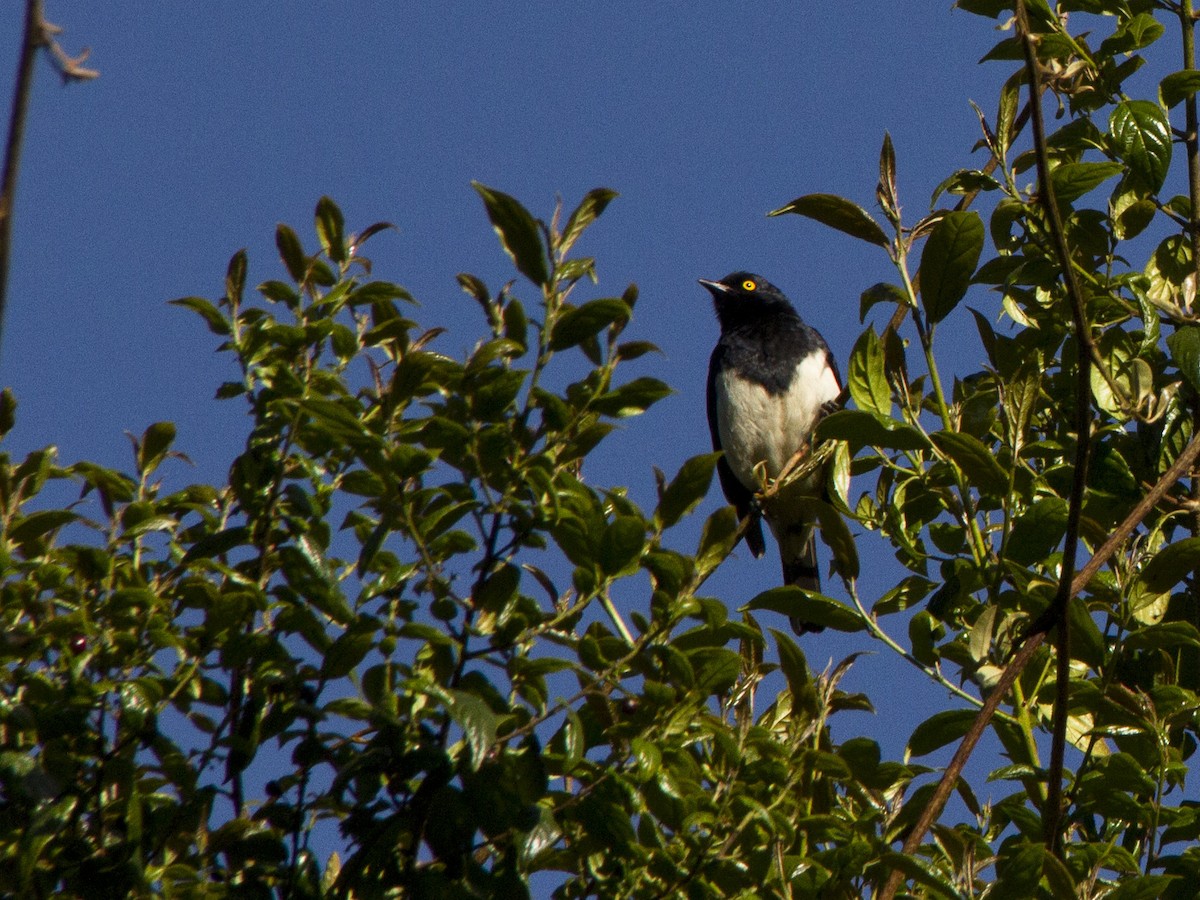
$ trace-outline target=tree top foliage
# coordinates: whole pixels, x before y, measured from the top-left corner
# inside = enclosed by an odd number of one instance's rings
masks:
[[[861,287],[862,332],[846,366],[851,406],[823,420],[808,465],[854,476],[838,517],[821,523],[841,584],[834,597],[778,587],[735,607],[705,589],[741,534],[733,509],[717,509],[691,541],[680,527],[708,492],[718,455],[704,452],[658,480],[651,504],[588,479],[587,463],[621,419],[647,413],[671,388],[651,375],[654,345],[636,336],[637,287],[606,296],[578,241],[617,195],[600,188],[542,220],[502,190],[474,185],[515,277],[498,289],[465,272],[457,280],[480,313],[478,342],[458,359],[403,286],[375,277],[364,249],[387,225],[350,231],[332,199],[316,204],[315,243],[282,224],[275,234],[282,274],[253,288],[245,252],[230,259],[221,297],[174,300],[199,316],[241,373],[215,394],[247,409],[246,440],[224,483],[176,486],[174,426],[157,422],[134,439],[130,470],[59,461],[51,448],[0,462],[0,888],[14,896],[509,897],[855,897],[1188,897],[1200,872],[1200,819],[1184,792],[1200,703],[1200,625],[1194,572],[1199,561],[1200,323],[1194,310],[1200,250],[1200,152],[1191,0],[959,1],[958,7],[1001,22],[1003,36],[984,60],[1003,71],[993,109],[977,108],[977,168],[956,170],[931,190],[930,212],[913,217],[897,201],[904,165],[883,135],[874,211],[827,193],[806,193],[771,213],[804,215],[873,246],[895,266],[894,281]],[[873,701],[838,687],[853,658],[816,675],[795,640],[770,627],[777,612],[863,636],[944,689],[947,702],[912,731],[903,759],[887,759],[868,733],[835,742],[829,723]],[[983,348],[973,370],[947,378],[938,327],[952,318],[971,323]],[[877,596],[861,595],[857,547],[884,543],[898,560],[894,582]],[[1158,72],[1154,97],[1129,95],[1147,61]],[[944,772],[916,760],[953,743],[959,750]],[[0,436],[14,427],[16,398],[0,394]],[[988,730],[1005,757],[982,761],[974,747]],[[1182,58],[1161,49],[1167,28],[1180,30]],[[988,783],[963,772],[972,752]]]

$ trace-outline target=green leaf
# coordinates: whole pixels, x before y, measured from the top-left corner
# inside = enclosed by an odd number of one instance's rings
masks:
[[[351,306],[358,306],[382,303],[398,299],[416,305],[416,301],[408,290],[398,285],[389,282],[379,281],[370,281],[352,290],[346,297],[346,303]]]
[[[324,252],[334,263],[341,264],[347,260],[347,252],[345,236],[344,220],[341,210],[328,196],[322,196],[316,205],[315,220],[315,227]]]
[[[1159,97],[1164,106],[1169,109],[1191,97],[1200,89],[1200,71],[1193,69],[1188,69],[1172,73],[1164,77],[1160,83],[1159,90]]]
[[[590,301],[579,307],[562,311],[553,324],[549,340],[550,350],[559,351],[577,345],[599,333],[603,329],[616,322],[623,324],[629,320],[631,313],[629,308],[622,300],[615,298],[608,298]]]
[[[941,431],[929,436],[938,449],[959,467],[972,485],[979,489],[981,493],[999,497],[1006,496],[1008,489],[1008,476],[997,461],[994,453],[977,438],[966,433]]]
[[[1012,7],[1011,0],[957,0],[954,6],[968,12],[990,18],[996,18],[1003,12],[1010,12]]]
[[[619,196],[617,192],[604,188],[598,188],[589,191],[568,219],[559,242],[559,252],[563,254],[567,253],[585,229],[589,226],[603,213],[609,202]]]
[[[145,474],[153,471],[160,464],[167,453],[176,436],[176,426],[170,422],[157,422],[147,428],[138,444],[137,457],[136,461],[139,473]]]
[[[917,726],[910,737],[907,745],[910,753],[915,756],[925,755],[963,737],[969,729],[976,716],[976,711],[968,709],[955,709],[936,713]]]
[[[59,528],[75,521],[79,518],[77,514],[69,510],[57,509],[35,511],[28,515],[17,517],[7,531],[6,537],[16,544],[23,544],[42,537]]]
[[[895,285],[888,283],[876,283],[864,291],[860,297],[860,322],[865,321],[866,314],[874,305],[882,303],[890,303],[900,306],[908,306],[907,298],[902,289]]]
[[[840,410],[823,418],[816,429],[816,439],[821,440],[833,439],[847,441],[855,452],[862,447],[871,446],[899,450],[926,450],[930,445],[922,432],[906,423],[890,418],[883,418],[865,410]]]
[[[1108,179],[1124,171],[1122,164],[1115,162],[1070,162],[1061,164],[1051,171],[1051,180],[1057,201],[1062,204],[1070,203],[1092,190]]]
[[[251,539],[251,533],[249,528],[245,526],[234,526],[201,538],[189,548],[182,559],[182,563],[186,564],[199,559],[208,559],[220,556],[237,547],[249,544]]]
[[[1012,842],[1000,856],[997,863],[997,877],[989,892],[989,896],[993,895],[1001,900],[1021,900],[1040,895],[1039,888],[1043,873],[1043,867],[1051,858],[1044,847],[1038,844],[1020,843]]]
[[[1195,391],[1200,392],[1200,326],[1186,325],[1179,328],[1167,337],[1167,344],[1173,360],[1188,383]]]
[[[236,252],[231,258],[228,265],[225,282],[226,296],[232,305],[240,304],[243,295],[248,265],[246,252],[244,249]]]
[[[229,320],[208,300],[198,297],[185,297],[169,301],[170,304],[189,309],[199,314],[204,320],[209,330],[213,333],[222,336],[231,334],[231,326]]]
[[[475,593],[473,603],[476,608],[498,615],[516,598],[520,580],[520,570],[512,564],[505,564],[486,578]]]
[[[843,604],[829,597],[791,585],[785,585],[762,591],[740,609],[748,611],[764,610],[782,614],[811,624],[824,626],[843,632],[851,633],[864,630],[865,626],[856,612]]]
[[[890,242],[883,230],[866,210],[849,200],[832,194],[817,193],[799,197],[786,205],[770,212],[767,216],[777,216],[788,213],[803,215],[849,235],[885,248],[890,247]]]
[[[1200,648],[1200,632],[1190,622],[1173,621],[1154,624],[1132,631],[1125,639],[1124,646],[1129,649],[1173,650],[1183,646]]]
[[[295,232],[288,226],[284,224],[278,224],[276,231],[276,244],[280,257],[292,279],[298,283],[303,282],[306,276],[308,262],[301,243]]]
[[[943,877],[938,877],[927,862],[919,856],[902,854],[897,852],[888,852],[880,855],[880,861],[890,868],[901,872],[916,884],[925,885],[933,890],[910,893],[906,891],[904,896],[910,897],[914,896],[946,898],[955,896],[960,892]],[[915,793],[912,800],[917,801],[920,795]],[[959,0],[960,6],[967,0]]]
[[[894,147],[890,134],[885,130],[884,137],[881,147],[879,163],[879,180],[877,186],[877,199],[886,216],[894,224],[899,224],[899,203],[896,186],[896,163]]]
[[[1085,663],[1094,669],[1098,669],[1102,666],[1107,646],[1107,641],[1100,631],[1085,602],[1078,598],[1072,598],[1068,605],[1068,614],[1070,622],[1071,640],[1071,653],[1072,657]]]
[[[598,558],[601,568],[607,575],[616,576],[636,567],[637,561],[645,544],[645,523],[637,516],[618,516],[607,525],[601,538]]]
[[[1146,196],[1146,189],[1136,182],[1131,184],[1129,180],[1122,180],[1115,190],[1109,201],[1109,216],[1112,222],[1113,235],[1119,240],[1128,240],[1140,234],[1152,221],[1157,210],[1157,204]]]
[[[472,185],[483,200],[490,220],[503,248],[513,261],[519,271],[536,284],[542,287],[549,279],[545,250],[539,225],[530,213],[512,196],[492,189],[473,181]]]
[[[923,248],[919,273],[921,282],[920,289],[924,307],[931,323],[940,322],[952,311],[965,294],[982,252],[984,241],[984,226],[978,214],[972,211],[954,211],[946,214],[938,221]]]
[[[942,181],[935,189],[931,199],[931,208],[935,207],[938,199],[943,192],[948,192],[959,195],[964,195],[978,192],[996,190],[1001,187],[1000,183],[993,177],[979,170],[959,169]]]
[[[594,410],[611,417],[627,417],[640,414],[656,402],[673,393],[672,389],[660,380],[647,376],[643,376],[593,399],[589,405]]]
[[[518,345],[523,353],[527,349],[528,320],[522,303],[517,298],[510,298],[509,302],[504,306],[503,313],[504,332],[506,337]]]
[[[1163,592],[1167,591],[1189,574],[1200,567],[1200,537],[1184,538],[1168,545],[1158,552],[1142,569],[1138,577],[1148,588],[1156,592]]]
[[[1168,889],[1174,883],[1180,881],[1184,876],[1175,874],[1167,875],[1123,875],[1117,887],[1104,895],[1105,900],[1154,900],[1171,895]]]
[[[721,695],[727,692],[736,681],[741,669],[741,655],[724,647],[699,647],[689,651],[687,655],[695,673],[695,686],[705,695]]]
[[[644,739],[635,737],[630,742],[630,748],[637,770],[638,779],[644,782],[655,776],[661,768],[662,760],[661,750],[652,742]]]
[[[784,674],[792,697],[794,709],[816,713],[817,697],[805,656],[802,650],[790,636],[774,629],[769,629],[776,641],[779,652],[780,667]]]
[[[453,719],[463,730],[470,753],[470,764],[473,771],[478,770],[480,765],[487,757],[496,739],[498,724],[497,716],[482,698],[475,694],[464,691],[454,690],[449,692],[452,698],[449,711]]]
[[[1058,497],[1049,497],[1037,501],[1016,517],[1006,547],[1006,557],[1021,565],[1031,565],[1047,557],[1058,545],[1065,534],[1067,524],[1068,502]]]
[[[707,494],[716,464],[721,455],[720,451],[693,457],[684,463],[675,477],[662,493],[655,515],[662,528],[671,527],[695,507],[698,502]]]
[[[8,434],[15,425],[15,417],[17,406],[17,402],[11,389],[6,387],[0,393],[0,437]]]
[[[1115,55],[1119,53],[1129,53],[1147,46],[1157,40],[1164,32],[1164,27],[1151,13],[1141,12],[1119,24],[1114,33],[1100,43],[1100,53],[1107,55]]]
[[[338,636],[326,651],[321,666],[321,676],[326,679],[339,679],[345,677],[359,665],[374,645],[375,635],[373,631],[353,628]]]
[[[1110,116],[1110,138],[1118,155],[1129,167],[1131,173],[1152,192],[1157,192],[1162,186],[1169,168],[1172,152],[1170,124],[1163,109],[1155,103],[1143,100],[1132,100],[1118,103]]]
[[[856,543],[844,517],[832,504],[821,501],[812,501],[819,525],[818,532],[822,540],[833,552],[833,568],[843,579],[858,579],[860,567]]]
[[[616,359],[623,361],[627,361],[636,359],[648,353],[661,353],[660,348],[654,343],[647,341],[629,341],[617,345],[616,350]]]
[[[696,554],[696,562],[697,574],[703,576],[713,570],[721,561],[725,559],[733,548],[738,526],[737,514],[733,506],[722,506],[706,519]]]
[[[892,406],[891,392],[886,378],[883,351],[878,337],[872,326],[860,336],[850,356],[848,367],[848,385],[852,397],[859,408],[885,418],[890,417]]]

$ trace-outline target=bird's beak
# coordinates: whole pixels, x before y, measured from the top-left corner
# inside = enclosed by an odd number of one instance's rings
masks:
[[[730,288],[719,282],[703,279],[698,279],[698,282],[707,289],[715,296],[719,294],[726,294],[730,292]]]

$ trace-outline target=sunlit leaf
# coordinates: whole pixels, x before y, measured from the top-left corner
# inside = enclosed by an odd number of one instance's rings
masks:
[[[930,445],[922,432],[906,423],[890,418],[886,419],[864,410],[840,410],[823,418],[819,424],[816,433],[817,438],[823,440],[830,439],[847,441],[853,450],[865,446],[874,446],[899,450],[919,450],[928,449]]]
[[[547,267],[546,254],[539,225],[526,209],[512,196],[485,186],[476,181],[471,183],[483,200],[489,217],[505,251],[513,261],[519,271],[539,286],[547,282],[549,276]]]
[[[886,248],[890,246],[890,240],[876,221],[861,207],[849,200],[832,194],[818,193],[800,197],[767,214],[773,216],[794,213],[808,217],[857,238]]]
[[[949,212],[937,222],[922,251],[920,272],[922,301],[927,315],[932,323],[942,321],[954,308],[965,294],[983,249],[984,227],[977,213],[970,211]]]
[[[1166,75],[1159,84],[1159,97],[1164,106],[1169,109],[1177,105],[1195,94],[1200,88],[1200,71],[1193,69],[1186,69]]]
[[[452,701],[449,708],[450,713],[454,720],[463,730],[470,752],[470,762],[472,770],[477,770],[488,754],[496,739],[498,728],[498,721],[495,714],[481,697],[465,691],[451,691]]]
[[[211,302],[203,298],[195,297],[183,297],[169,302],[174,305],[189,309],[199,314],[205,321],[207,326],[212,333],[223,336],[231,334],[231,323]]]
[[[549,344],[551,350],[559,351],[579,344],[586,339],[594,336],[613,323],[623,323],[628,321],[631,313],[627,305],[619,298],[593,300],[577,308],[564,310],[555,321],[550,335]]]
[[[565,253],[571,248],[583,231],[601,215],[609,203],[618,196],[617,192],[604,188],[597,188],[588,192],[578,206],[572,213],[564,227],[560,241],[560,252]]]
[[[1061,164],[1052,170],[1051,177],[1056,199],[1061,203],[1070,203],[1091,191],[1107,180],[1123,172],[1123,165],[1115,162],[1071,162]]]
[[[863,332],[852,350],[848,366],[847,381],[852,397],[859,408],[883,417],[890,417],[892,405],[891,394],[884,369],[884,358],[879,339],[872,327]]]
[[[1166,114],[1158,104],[1142,100],[1131,100],[1118,103],[1110,116],[1110,137],[1118,154],[1130,168],[1130,172],[1153,193],[1161,188],[1169,168],[1172,152],[1172,135]]]
[[[675,477],[664,490],[656,511],[657,517],[663,528],[672,526],[691,510],[707,493],[717,461],[720,457],[720,453],[711,453],[690,458],[683,464]]]
[[[1176,366],[1193,389],[1200,393],[1200,326],[1186,325],[1179,328],[1167,337],[1167,343]]]
[[[317,233],[325,253],[334,263],[344,263],[347,258],[346,237],[343,217],[340,209],[329,197],[323,196],[318,202],[315,215]]]
[[[962,470],[972,485],[976,487],[983,493],[1001,497],[1008,492],[1008,475],[997,461],[994,452],[969,433],[940,431],[930,435],[934,444]]]
[[[751,611],[764,610],[779,613],[798,620],[844,632],[854,632],[863,630],[865,626],[857,614],[845,605],[831,598],[791,585],[784,585],[759,593],[742,608]]]
[[[976,717],[976,711],[969,709],[955,709],[938,712],[928,718],[915,728],[908,742],[908,751],[915,756],[921,756],[932,752],[963,737]]]

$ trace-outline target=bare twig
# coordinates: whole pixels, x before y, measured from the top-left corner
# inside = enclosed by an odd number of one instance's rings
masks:
[[[0,184],[0,329],[2,329],[6,298],[11,249],[12,219],[16,186],[25,125],[32,85],[34,65],[37,51],[44,41],[44,35],[41,0],[28,0],[26,11],[21,53],[19,61],[6,145],[2,180]]]
[[[42,40],[49,51],[64,83],[75,80],[89,80],[99,77],[99,71],[83,67],[82,63],[86,61],[90,54],[90,48],[85,47],[76,57],[70,57],[53,37],[63,32],[60,27],[42,20]]]
[[[64,81],[90,79],[99,76],[97,71],[81,67],[90,52],[86,49],[77,57],[72,58],[63,51],[54,38],[62,30],[44,20],[42,0],[27,0],[21,51],[18,65],[3,164],[3,173],[0,179],[0,335],[2,330],[7,294],[7,288],[11,254],[12,225],[16,187],[37,51],[44,46],[48,48]]]

